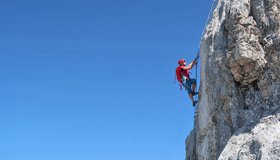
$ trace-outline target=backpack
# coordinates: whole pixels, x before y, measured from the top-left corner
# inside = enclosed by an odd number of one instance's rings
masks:
[[[178,82],[182,84],[183,83],[182,79],[182,75],[180,66],[179,65],[176,69],[176,77]]]
[[[183,78],[183,74],[182,70],[180,66],[179,65],[176,69],[176,73],[177,81],[181,83],[183,83],[183,79],[182,81]],[[184,76],[186,79],[186,77],[189,78],[189,74],[190,74],[189,70],[184,70],[184,73],[188,75],[186,76]]]

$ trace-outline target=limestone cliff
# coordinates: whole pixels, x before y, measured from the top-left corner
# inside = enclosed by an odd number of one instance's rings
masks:
[[[218,159],[223,160],[253,160],[257,159],[268,160],[273,160],[280,159],[280,0],[219,0],[202,39],[200,56],[201,64],[201,71],[200,75],[201,79],[199,103],[196,112],[194,128],[186,140],[186,160],[214,160]]]

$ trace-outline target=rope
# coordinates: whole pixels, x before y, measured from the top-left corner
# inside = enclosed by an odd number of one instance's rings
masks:
[[[210,21],[210,17],[212,17],[214,8],[214,5],[216,8],[216,6],[220,0],[213,0],[211,8],[208,14],[207,21],[206,19],[205,25],[203,31],[201,35],[200,41],[201,43],[201,40],[206,30],[207,26],[208,25]],[[200,48],[200,43],[199,46]]]
[[[220,0],[213,0],[210,11],[209,11],[207,19],[205,23],[205,25],[202,33],[200,37],[200,40],[199,47],[200,48],[201,43],[202,39],[203,36],[210,21],[210,17],[212,17],[213,13],[214,7],[216,7],[216,6]],[[200,49],[199,48],[198,50],[197,55],[195,59],[198,64],[198,60],[200,55]],[[198,71],[197,63],[196,65],[196,82],[197,80],[197,69]],[[197,95],[193,98],[196,100],[198,100],[198,95]],[[176,74],[175,72],[174,83],[175,85]],[[196,93],[197,91],[197,86],[196,84],[195,91]]]
[[[209,11],[207,19],[204,26],[203,31],[200,37],[199,47],[195,61],[196,60],[198,64],[198,60],[200,55],[200,47],[203,35],[204,35],[207,27],[210,21],[210,17],[212,17],[214,9],[214,7],[215,9],[217,5],[220,0],[213,0],[210,11]],[[197,63],[196,65],[196,82],[197,80],[197,69],[198,71]],[[195,102],[196,101],[198,100],[198,96],[197,94],[194,98]],[[196,93],[198,89],[197,90],[198,86],[197,88],[198,81],[196,84],[195,91]]]
[[[196,81],[195,92],[198,92],[197,86],[198,82],[197,81],[197,72],[198,68],[197,70],[198,67],[197,67],[199,56],[200,51],[198,49],[196,60],[196,76],[195,74],[196,79],[195,77]],[[198,95],[195,95],[194,100],[197,101],[198,99]]]
[[[175,73],[174,80],[174,85],[176,82],[176,71]]]

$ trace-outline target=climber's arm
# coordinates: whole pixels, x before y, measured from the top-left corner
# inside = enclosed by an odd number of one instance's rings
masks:
[[[188,65],[181,68],[183,69],[186,70],[188,70],[192,69],[195,64],[197,64],[196,60],[195,60],[193,61]]]

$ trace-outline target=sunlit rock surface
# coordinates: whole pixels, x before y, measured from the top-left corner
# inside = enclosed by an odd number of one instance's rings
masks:
[[[273,160],[280,159],[280,0],[220,0],[206,29],[201,44],[200,52],[201,70],[200,77],[201,79],[199,103],[196,112],[194,128],[186,140],[186,160],[213,160],[217,159],[224,160],[254,160],[258,159],[267,160]]]

